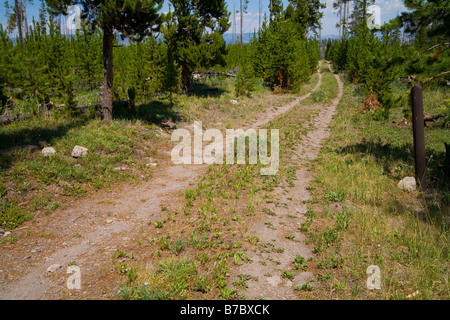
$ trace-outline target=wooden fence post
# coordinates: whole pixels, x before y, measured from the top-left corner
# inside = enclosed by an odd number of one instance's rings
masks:
[[[415,169],[415,176],[418,187],[420,191],[425,192],[427,191],[426,173],[425,144],[424,125],[423,100],[422,89],[420,84],[415,84],[411,90],[411,97],[413,132],[414,147]]]

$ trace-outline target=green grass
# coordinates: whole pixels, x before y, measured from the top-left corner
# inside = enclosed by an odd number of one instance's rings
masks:
[[[311,94],[311,98],[315,103],[319,103],[323,102],[326,98],[325,93],[322,91],[316,91]]]
[[[9,230],[13,229],[17,227],[24,222],[31,219],[32,217],[30,214],[15,203],[10,201],[6,198],[0,198],[0,226],[5,227]]]
[[[158,140],[144,134],[153,128],[138,121],[116,120],[107,125],[98,119],[79,116],[73,119],[61,118],[56,119],[40,117],[16,122],[0,128],[0,149],[7,150],[0,153],[1,171],[0,182],[2,190],[8,188],[14,191],[4,200],[9,203],[23,203],[20,211],[32,213],[39,210],[44,210],[47,214],[52,212],[56,207],[52,204],[54,190],[63,195],[67,196],[84,197],[89,190],[94,190],[109,186],[119,181],[139,182],[138,174],[130,170],[122,171],[113,169],[118,166],[123,166],[136,169],[142,175],[147,176],[152,172],[145,165],[143,157],[148,156],[154,156],[152,144]],[[56,154],[49,157],[43,157],[39,150],[20,149],[12,150],[11,148],[35,143],[41,141],[45,141],[56,150]],[[11,204],[8,211],[2,211],[0,218],[0,224],[7,224],[16,227],[21,223],[11,224],[12,216],[24,214],[18,213]],[[71,150],[76,145],[84,146],[89,149],[87,157],[75,159],[71,155]],[[25,220],[18,218],[16,222]]]
[[[158,262],[154,270],[149,271],[144,275],[140,274],[145,284],[138,287],[123,285],[120,290],[119,294],[123,299],[162,300],[187,299],[189,289],[198,290],[201,288],[205,291],[207,285],[206,280],[202,280],[199,284],[199,278],[196,278],[197,273],[197,269],[194,263],[190,262],[187,258],[172,258],[170,259],[164,259]],[[127,283],[132,284],[135,279]]]

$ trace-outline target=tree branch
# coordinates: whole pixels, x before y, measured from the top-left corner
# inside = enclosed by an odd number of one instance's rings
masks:
[[[421,55],[427,52],[432,50],[437,47],[444,46],[450,46],[450,42],[446,42],[448,43],[442,43],[435,45],[420,53],[419,55]]]
[[[450,74],[450,71],[447,71],[443,72],[435,76],[433,76],[433,77],[421,82],[421,86],[424,86],[436,79],[446,75]]]

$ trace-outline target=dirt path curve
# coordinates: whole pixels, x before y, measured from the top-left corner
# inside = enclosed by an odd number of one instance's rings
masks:
[[[318,156],[322,144],[329,136],[329,127],[343,94],[343,84],[338,75],[334,75],[338,84],[338,91],[336,97],[329,106],[322,108],[320,114],[312,120],[313,129],[309,131],[306,136],[297,147],[290,162],[296,166],[296,178],[294,182],[295,186],[286,192],[286,188],[278,188],[278,197],[273,201],[278,204],[267,205],[268,209],[272,210],[272,214],[267,216],[264,222],[256,223],[252,227],[253,234],[259,238],[263,248],[256,252],[250,251],[245,253],[252,259],[253,263],[243,265],[232,272],[232,278],[236,278],[239,274],[246,275],[249,280],[245,292],[245,297],[252,300],[262,298],[273,300],[282,300],[297,299],[293,289],[303,286],[315,276],[310,272],[294,272],[295,276],[291,279],[284,271],[290,272],[293,268],[293,261],[298,255],[306,260],[313,256],[312,250],[305,243],[306,237],[297,229],[306,219],[307,206],[302,202],[311,198],[307,187],[313,178],[312,174],[308,169],[308,163]],[[292,216],[296,216],[300,219],[293,220]],[[331,71],[331,66],[328,62]]]
[[[114,189],[101,191],[96,194],[76,201],[71,207],[49,217],[37,216],[27,227],[34,233],[42,233],[41,237],[20,238],[18,245],[7,249],[0,247],[0,299],[62,299],[61,289],[65,288],[67,279],[70,275],[66,273],[68,263],[74,261],[81,268],[82,290],[74,299],[99,299],[108,298],[107,293],[97,291],[106,287],[112,271],[108,269],[112,254],[125,243],[133,242],[131,234],[149,221],[157,219],[161,212],[161,207],[177,197],[207,170],[207,165],[185,166],[172,166],[169,153],[165,162],[161,163],[151,180],[138,185],[124,185]],[[319,80],[314,89],[307,94],[280,108],[260,114],[252,127],[256,128],[265,124],[291,109],[320,87],[322,79],[319,67]],[[57,269],[49,273],[48,268],[53,265]]]

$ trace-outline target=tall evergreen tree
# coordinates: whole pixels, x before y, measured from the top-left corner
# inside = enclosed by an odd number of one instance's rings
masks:
[[[222,35],[230,28],[229,18],[230,14],[227,10],[225,0],[170,0],[173,10],[167,14],[166,21],[174,25],[174,28],[170,28],[165,36],[166,40],[173,45],[176,50],[174,57],[178,63],[181,69],[181,89],[183,93],[189,92],[192,72],[197,66],[209,67],[218,64],[225,64],[224,57],[226,46]]]
[[[47,12],[47,8],[45,2],[45,0],[41,0],[41,4],[39,10],[39,22],[41,25],[41,27],[44,27],[46,25],[47,21],[47,16],[48,16]]]
[[[164,58],[163,67],[162,88],[164,91],[169,92],[169,97],[171,105],[173,105],[173,93],[177,92],[179,87],[180,75],[180,68],[177,64],[174,54],[176,51],[176,42],[170,40],[165,43],[163,47],[164,51],[163,55],[165,59]],[[162,33],[169,39],[171,39],[170,35],[176,33],[177,26],[170,20],[168,20],[162,29]]]
[[[67,14],[67,7],[70,5],[81,4],[84,8],[84,18],[94,26],[99,26],[103,32],[103,65],[104,71],[102,112],[104,121],[108,121],[112,120],[113,85],[113,55],[114,31],[121,33],[121,35],[141,40],[147,35],[158,29],[160,21],[160,17],[158,12],[162,4],[162,0],[61,0],[46,0],[47,4],[53,11],[58,13]]]
[[[403,12],[400,18],[406,28],[406,32],[418,34],[423,27],[428,27],[427,35],[431,37],[441,37],[446,39],[450,39],[450,0],[404,0],[404,5],[409,9],[407,12]]]
[[[370,5],[373,5],[375,2],[375,0],[353,0],[353,9],[351,14],[349,18],[351,30],[355,30],[359,27],[362,22],[367,20],[367,11]]]
[[[101,82],[102,66],[102,44],[101,31],[97,29],[92,30],[89,26],[83,25],[81,29],[76,31],[76,36],[71,38],[74,49],[74,62],[72,72],[77,74],[81,79],[82,83],[78,84],[86,87],[90,90],[93,90]]]
[[[320,10],[325,8],[327,4],[323,4],[318,0],[290,0],[289,5],[286,11],[291,18],[297,25],[301,33],[306,35],[308,31],[312,31],[317,34],[319,29],[322,27],[320,21],[323,16],[323,12]],[[292,6],[292,9],[288,8]],[[293,13],[288,13],[291,11]]]
[[[281,0],[270,0],[269,7],[269,18],[271,23],[275,18],[276,16],[280,15],[283,11],[283,4]]]
[[[4,30],[2,25],[0,25],[0,115],[3,114],[8,97],[8,95],[6,91],[8,86],[12,85],[12,72],[11,68],[14,64],[13,45],[10,38],[8,36],[8,31]]]
[[[336,26],[339,28],[339,36],[347,37],[349,32],[350,9],[350,2],[353,0],[335,0],[333,3],[333,8],[336,10],[339,17],[339,20]]]
[[[247,14],[248,12],[248,8],[249,0],[240,0],[240,42],[243,43],[243,28],[244,14]]]
[[[171,105],[173,105],[173,93],[177,92],[179,86],[180,70],[174,58],[173,51],[171,48],[166,46],[166,56],[164,69],[163,76],[163,90],[169,92],[169,97]]]
[[[415,40],[415,46],[418,53],[411,58],[406,69],[411,74],[422,74],[420,81],[428,81],[424,76],[432,79],[444,77],[444,79],[450,79],[450,57],[449,53],[450,47],[450,0],[405,0],[404,4],[410,11],[404,13],[398,18],[407,33],[413,36]]]
[[[5,8],[5,12],[7,19],[8,30],[10,33],[17,28],[18,38],[21,47],[23,47],[24,39],[23,25],[25,21],[24,10],[26,3],[19,0],[14,0],[14,4],[11,4],[6,0],[4,4]]]
[[[254,72],[273,88],[278,87],[284,90],[299,89],[304,82],[308,80],[311,74],[310,65],[310,59],[304,34],[298,32],[298,26],[290,19],[285,19],[286,12],[278,16],[270,23],[265,20],[258,34],[253,41],[252,45],[255,46],[254,63]]]

